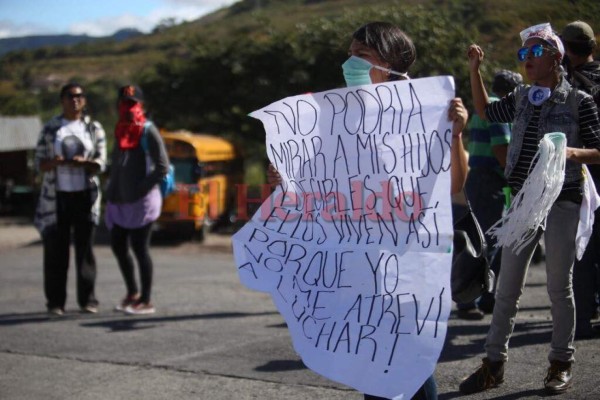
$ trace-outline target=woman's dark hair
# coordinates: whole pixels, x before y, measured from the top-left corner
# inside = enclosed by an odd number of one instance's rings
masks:
[[[83,91],[84,91],[82,86],[79,83],[75,82],[71,82],[66,84],[61,88],[60,93],[60,97],[61,99],[66,96],[66,95],[71,89],[75,88],[79,88]]]
[[[364,25],[354,32],[353,39],[375,50],[379,55],[382,60],[390,64],[392,70],[402,73],[406,73],[411,65],[416,61],[416,50],[411,38],[399,28],[391,23],[383,22],[372,22]],[[403,79],[404,78],[391,74],[389,80]]]

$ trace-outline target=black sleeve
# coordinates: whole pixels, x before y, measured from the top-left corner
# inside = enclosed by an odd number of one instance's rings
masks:
[[[593,99],[591,96],[584,96],[579,105],[579,122],[581,139],[586,148],[593,148],[600,149],[600,124],[597,109]]]

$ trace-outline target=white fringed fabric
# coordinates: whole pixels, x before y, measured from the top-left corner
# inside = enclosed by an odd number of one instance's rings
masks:
[[[593,229],[596,209],[600,206],[600,197],[597,192],[595,184],[587,166],[583,163],[583,186],[583,198],[580,210],[580,218],[576,238],[576,259],[581,260],[591,237]]]
[[[533,167],[519,192],[514,198],[508,212],[486,232],[497,239],[497,246],[512,247],[516,255],[534,239],[537,229],[544,224],[549,211],[559,194],[563,185],[566,159],[566,137],[562,132],[547,133],[540,142],[538,150],[532,162]]]

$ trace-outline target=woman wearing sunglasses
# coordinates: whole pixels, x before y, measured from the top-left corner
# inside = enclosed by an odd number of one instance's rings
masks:
[[[75,255],[77,302],[82,313],[98,313],[98,301],[95,295],[95,285],[97,268],[93,248],[95,231],[99,222],[101,198],[99,174],[106,168],[106,148],[105,133],[100,123],[91,119],[86,110],[87,102],[84,89],[79,83],[71,82],[63,86],[60,92],[60,101],[62,108],[62,114],[54,117],[46,123],[40,134],[35,153],[34,161],[37,172],[43,175],[39,199],[34,220],[35,225],[42,237],[44,253],[43,257],[44,287],[49,317],[59,317],[65,313],[71,241],[72,236]]]
[[[563,75],[561,61],[564,55],[564,47],[548,23],[531,27],[521,32],[522,47],[517,52],[517,59],[523,63],[526,74],[532,85],[521,85],[499,101],[490,103],[482,81],[479,67],[484,58],[483,50],[478,45],[471,45],[468,50],[469,69],[473,100],[477,113],[492,122],[513,122],[513,129],[506,162],[505,174],[514,195],[520,191],[532,168],[540,139],[548,132],[564,132],[567,139],[565,178],[561,191],[547,216],[545,231],[538,230],[536,238],[517,254],[513,247],[504,247],[496,294],[496,301],[491,323],[485,343],[486,356],[478,369],[460,384],[460,391],[467,394],[483,391],[503,383],[505,363],[508,359],[508,342],[513,330],[520,296],[523,290],[529,262],[541,235],[544,234],[547,253],[546,259],[547,287],[551,302],[553,325],[551,348],[548,358],[550,365],[544,381],[545,390],[552,394],[564,392],[571,386],[571,366],[574,360],[574,345],[575,317],[571,279],[576,247],[575,243],[582,200],[582,163],[600,163],[600,129],[596,107],[591,96],[571,87]]]

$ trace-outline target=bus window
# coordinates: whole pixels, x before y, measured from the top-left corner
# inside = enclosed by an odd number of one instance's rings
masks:
[[[197,167],[198,163],[195,158],[174,158],[174,157],[169,159],[173,165],[175,169],[175,180],[177,183],[188,184],[195,184],[197,181]]]
[[[177,233],[186,232],[195,232],[197,238],[202,238],[209,227],[219,220],[229,220],[229,216],[233,212],[235,195],[234,190],[241,177],[242,164],[240,156],[232,143],[216,135],[196,134],[187,131],[169,132],[161,132],[165,142],[170,160],[175,169],[176,190],[164,199],[161,215],[158,222],[158,227],[168,229],[173,227]]]

